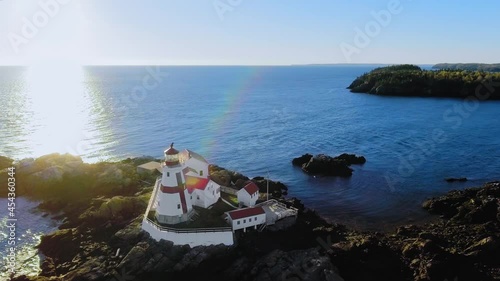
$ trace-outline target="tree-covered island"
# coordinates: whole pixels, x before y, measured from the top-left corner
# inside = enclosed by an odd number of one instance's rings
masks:
[[[453,70],[449,69],[437,70],[423,70],[418,66],[405,64],[407,65],[397,65],[377,68],[356,78],[348,88],[351,92],[376,94],[376,95],[399,96],[443,97],[475,98],[479,100],[495,100],[500,99],[500,73],[496,73],[481,71]]]

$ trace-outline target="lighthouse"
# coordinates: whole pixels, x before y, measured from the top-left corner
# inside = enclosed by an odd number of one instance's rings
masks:
[[[194,213],[188,190],[185,184],[186,180],[183,171],[183,166],[180,160],[180,153],[173,147],[174,143],[172,143],[168,149],[164,151],[165,158],[164,161],[161,165],[162,169],[162,176],[158,194],[156,200],[156,219],[163,224],[175,224],[185,222],[189,220]]]

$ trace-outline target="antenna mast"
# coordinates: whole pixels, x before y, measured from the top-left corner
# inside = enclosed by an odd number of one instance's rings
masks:
[[[267,172],[267,190],[266,194],[267,198],[266,202],[267,201],[269,200],[269,172]]]

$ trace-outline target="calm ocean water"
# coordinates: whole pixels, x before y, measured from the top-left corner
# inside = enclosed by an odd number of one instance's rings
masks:
[[[78,67],[58,68],[54,66],[28,68],[0,67],[0,98],[3,104],[0,116],[0,154],[18,158],[37,156],[53,152],[68,152],[81,154],[86,161],[110,160],[143,155],[161,157],[164,149],[173,141],[177,148],[188,148],[205,155],[210,162],[253,176],[270,174],[271,178],[284,182],[289,188],[289,195],[299,197],[307,205],[331,220],[364,227],[379,227],[420,220],[426,216],[420,209],[421,201],[430,196],[500,178],[500,124],[498,114],[499,102],[485,102],[460,111],[464,101],[452,99],[382,97],[350,93],[346,88],[354,78],[376,66],[358,66],[218,67]],[[355,172],[351,179],[310,177],[291,165],[291,159],[307,152],[335,155],[346,152],[364,155],[368,162],[362,166],[354,166]],[[469,177],[468,183],[445,183],[444,177]],[[437,142],[433,136],[437,132],[442,134],[446,140]]]

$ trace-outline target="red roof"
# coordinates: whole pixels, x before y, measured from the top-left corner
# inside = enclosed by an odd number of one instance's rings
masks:
[[[251,208],[247,208],[228,212],[229,215],[233,220],[242,218],[254,216],[262,214],[265,214],[265,212],[263,208],[261,207],[255,207]]]
[[[168,149],[164,151],[165,155],[174,155],[179,153],[179,151],[177,151],[177,150],[173,148],[173,144],[175,143],[172,143]]]
[[[210,180],[207,178],[202,178],[191,176],[186,175],[185,178],[185,185],[189,192],[192,193],[193,190],[196,189],[204,190],[209,182]]]
[[[259,187],[253,182],[250,182],[243,188],[248,194],[252,195],[259,191]]]

